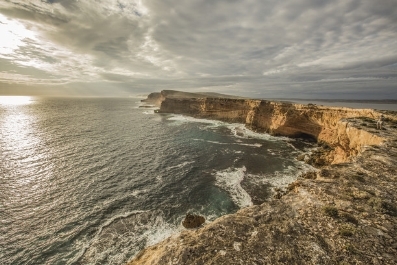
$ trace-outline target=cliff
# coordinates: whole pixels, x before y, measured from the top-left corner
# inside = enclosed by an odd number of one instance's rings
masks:
[[[326,143],[330,149],[323,163],[332,164],[346,162],[363,150],[363,147],[370,145],[377,145],[381,143],[383,139],[375,133],[369,131],[355,126],[350,126],[348,118],[359,118],[363,120],[368,119],[374,120],[378,118],[381,113],[368,109],[335,108],[312,105],[295,104],[284,102],[275,102],[263,100],[257,100],[237,98],[218,98],[210,97],[200,94],[187,93],[185,94],[176,94],[171,91],[163,91],[158,95],[160,108],[159,113],[171,113],[188,115],[200,118],[204,118],[220,120],[230,122],[244,123],[249,128],[259,132],[266,132],[273,135],[279,135],[293,137],[310,137],[322,143]]]
[[[160,92],[156,92],[149,94],[147,98],[141,101],[146,103],[156,105],[154,106],[160,107],[163,101],[167,99],[187,99],[208,98],[218,98],[239,99],[243,99],[243,97],[227,95],[222,94],[218,93],[209,92],[205,93],[194,93],[186,92],[171,90],[164,90]]]
[[[129,264],[302,264],[396,264],[397,250],[397,207],[396,203],[397,175],[397,116],[395,112],[380,112],[373,110],[359,110],[256,100],[229,98],[215,98],[201,95],[185,97],[174,97],[172,92],[162,93],[160,113],[177,113],[220,120],[243,123],[254,130],[293,137],[310,137],[316,139],[322,146],[318,152],[314,152],[310,160],[319,169],[300,176],[283,191],[276,193],[273,199],[260,205],[244,208],[234,214],[226,215],[196,230],[186,230],[142,251]],[[377,130],[374,119],[381,113],[386,116],[385,130]]]

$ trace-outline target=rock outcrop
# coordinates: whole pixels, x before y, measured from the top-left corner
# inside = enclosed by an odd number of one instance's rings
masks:
[[[307,106],[287,103],[240,99],[220,99],[201,97],[176,99],[171,97],[163,98],[160,111],[180,113],[196,116],[244,123],[253,129],[274,134],[293,136],[311,136],[321,143],[321,150],[304,160],[325,160],[319,170],[302,175],[283,192],[279,192],[271,201],[242,209],[236,213],[224,216],[196,230],[186,230],[142,251],[131,261],[128,265],[165,264],[198,265],[243,264],[396,264],[397,250],[397,151],[397,114],[393,112],[382,112],[387,118],[385,130],[377,130],[374,120],[380,113],[373,110],[354,110],[343,108],[329,108],[311,105]]]
[[[182,223],[185,228],[195,228],[199,227],[205,222],[205,218],[203,216],[191,214],[187,214],[183,222]]]

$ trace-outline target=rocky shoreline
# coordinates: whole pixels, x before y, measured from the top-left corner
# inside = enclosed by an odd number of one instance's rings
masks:
[[[260,205],[244,208],[234,214],[226,215],[198,229],[186,230],[140,252],[129,264],[321,264],[397,264],[397,164],[397,113],[388,111],[360,110],[270,102],[244,99],[211,98],[207,96],[193,95],[184,96],[182,92],[165,91],[153,96],[151,103],[161,104],[159,112],[171,112],[244,123],[250,128],[279,135],[312,137],[320,143],[318,150],[301,158],[318,169],[299,176],[297,180],[284,189],[275,190],[273,199]],[[375,120],[382,113],[387,118],[384,130],[377,130]]]

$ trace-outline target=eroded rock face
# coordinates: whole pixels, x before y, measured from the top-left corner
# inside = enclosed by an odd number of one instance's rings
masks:
[[[247,127],[259,132],[265,132],[275,135],[279,135],[293,137],[309,137],[321,142],[327,143],[331,147],[324,162],[326,164],[334,164],[348,161],[362,151],[364,146],[380,144],[384,139],[371,132],[353,126],[345,119],[362,117],[374,120],[378,118],[381,113],[368,109],[353,109],[338,107],[331,107],[317,106],[312,104],[306,105],[262,100],[227,98],[210,98],[201,95],[196,97],[190,94],[186,97],[182,96],[175,96],[171,93],[161,92],[162,101],[159,113],[170,113],[190,115],[196,117],[214,119],[230,122],[244,123]]]
[[[152,104],[158,107],[162,104],[161,103],[165,98],[162,93],[156,92],[149,94],[147,98],[143,100],[140,101],[145,103]]]
[[[205,218],[203,216],[191,214],[187,214],[183,222],[182,223],[185,228],[195,228],[199,227],[205,222]]]

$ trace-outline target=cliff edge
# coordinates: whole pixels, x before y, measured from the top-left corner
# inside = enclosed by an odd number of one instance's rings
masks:
[[[330,264],[396,264],[397,250],[397,207],[396,203],[397,175],[397,113],[391,112],[360,109],[337,108],[238,98],[214,97],[203,95],[183,95],[174,96],[173,92],[160,92],[159,97],[160,113],[178,113],[197,117],[244,123],[248,127],[257,131],[293,137],[309,137],[317,140],[321,147],[307,160],[319,169],[300,176],[283,191],[278,192],[271,201],[258,205],[241,209],[237,213],[224,216],[196,230],[186,230],[140,252],[129,264]],[[381,114],[385,115],[386,123],[383,130],[377,130],[375,121]]]

